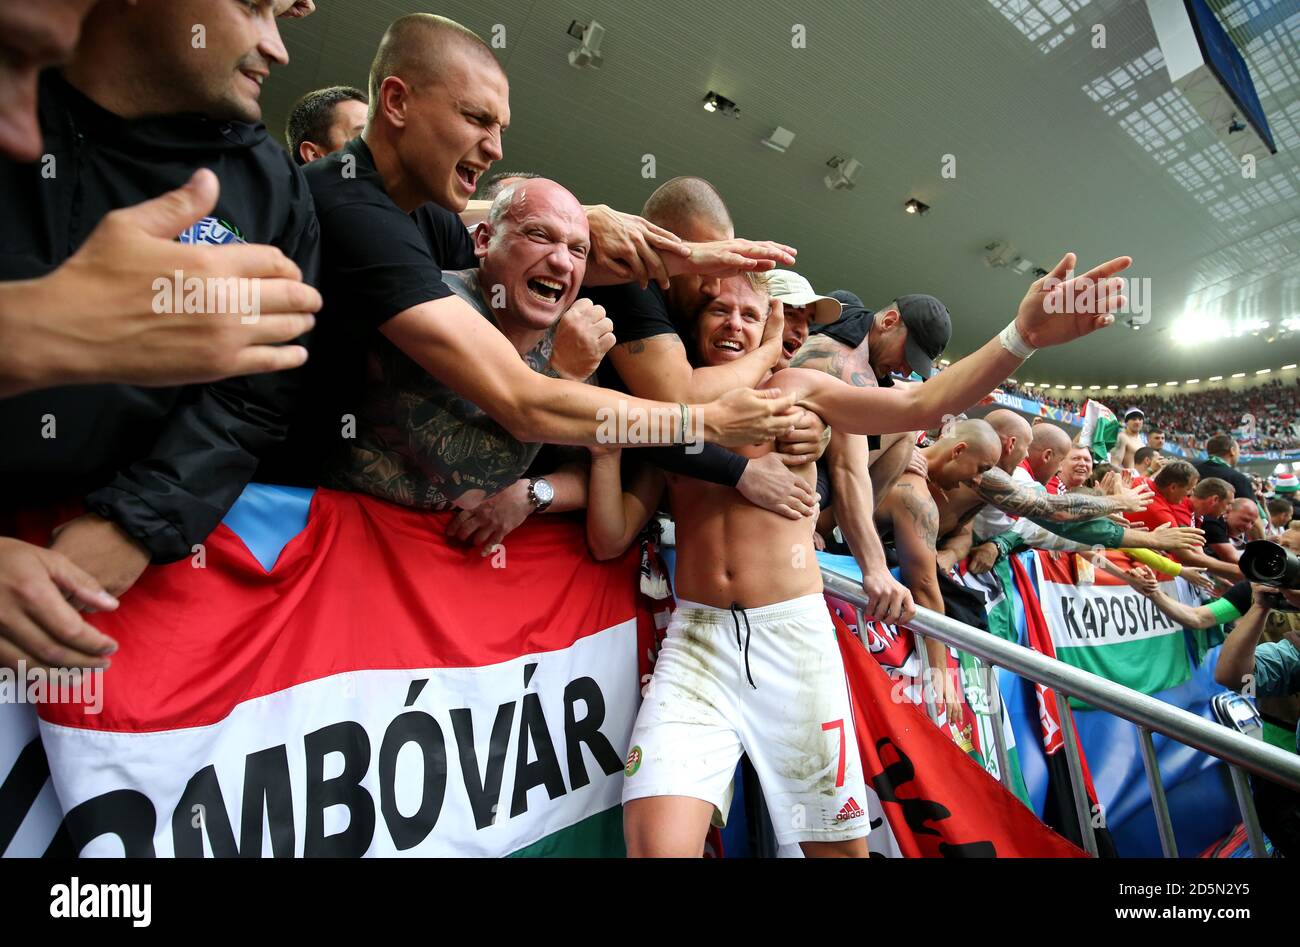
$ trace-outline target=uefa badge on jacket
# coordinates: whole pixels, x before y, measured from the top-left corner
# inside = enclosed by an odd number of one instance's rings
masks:
[[[220,245],[246,242],[235,225],[214,216],[204,216],[179,234],[176,240],[183,244],[213,244]]]

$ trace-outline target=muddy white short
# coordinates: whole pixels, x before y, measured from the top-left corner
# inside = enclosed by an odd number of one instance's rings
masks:
[[[722,825],[729,808],[733,774],[742,752],[748,756],[757,773],[779,843],[848,840],[869,834],[862,774],[841,654],[823,595],[815,594],[760,608],[723,610],[682,600],[673,616],[633,731],[625,774],[623,801],[674,794],[701,799],[715,806],[715,822]]]

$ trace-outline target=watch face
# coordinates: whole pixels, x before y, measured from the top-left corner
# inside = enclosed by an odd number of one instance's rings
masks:
[[[539,479],[534,482],[534,493],[539,503],[544,504],[548,504],[553,500],[554,492],[552,485],[547,481],[543,479]]]

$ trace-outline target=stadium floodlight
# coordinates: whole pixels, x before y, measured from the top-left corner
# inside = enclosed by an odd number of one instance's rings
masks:
[[[827,162],[828,167],[833,168],[832,172],[824,177],[825,186],[830,190],[851,190],[856,186],[853,180],[861,166],[860,162],[853,157],[845,158],[836,155]]]
[[[605,33],[604,27],[594,20],[584,28],[576,21],[570,24],[569,34],[580,40],[580,46],[568,53],[568,63],[575,68],[602,68],[603,58],[600,49]]]

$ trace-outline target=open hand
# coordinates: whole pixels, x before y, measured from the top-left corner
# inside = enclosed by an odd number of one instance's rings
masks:
[[[1114,323],[1114,312],[1125,305],[1124,280],[1114,276],[1131,266],[1131,257],[1118,257],[1100,265],[1080,276],[1070,277],[1076,262],[1075,253],[1067,253],[1049,274],[1033,283],[1019,306],[1015,324],[1023,340],[1032,348],[1043,348],[1068,342]]]

